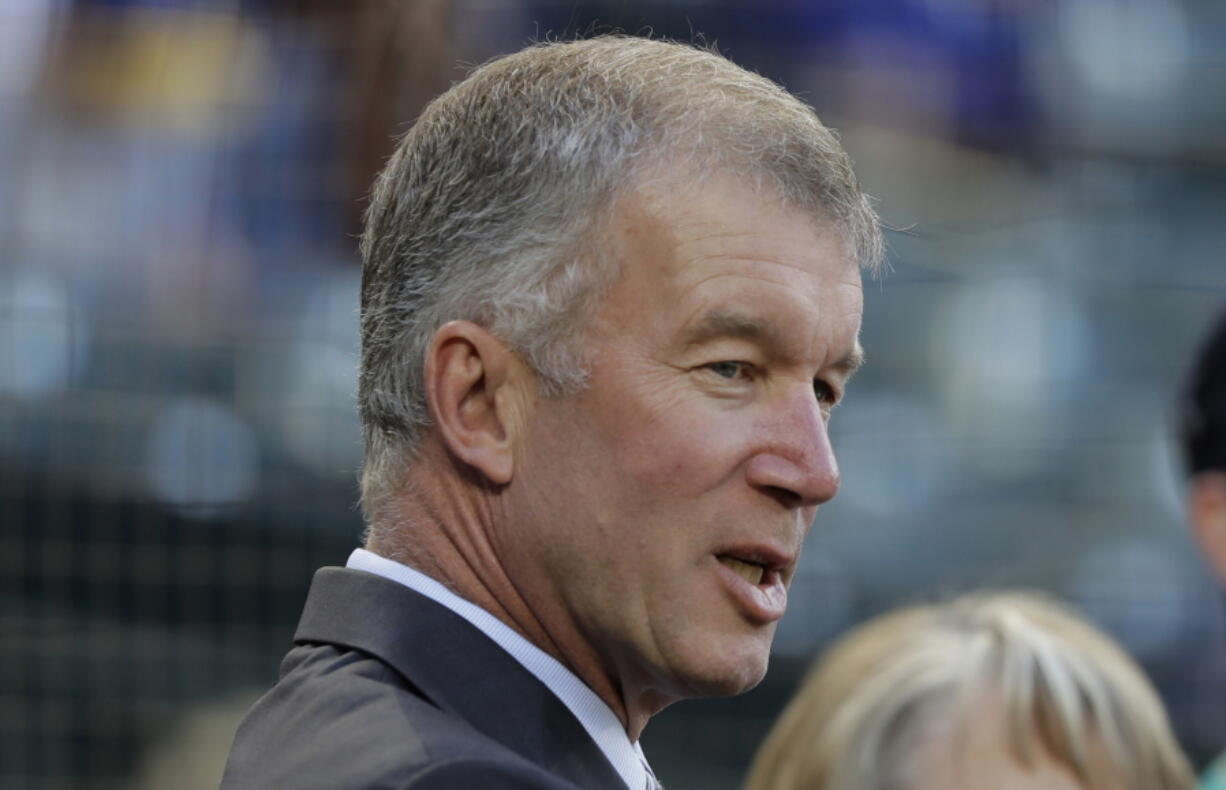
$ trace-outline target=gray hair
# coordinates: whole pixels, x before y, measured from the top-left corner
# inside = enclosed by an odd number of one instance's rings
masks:
[[[850,258],[875,271],[883,256],[882,233],[869,199],[859,189],[849,158],[812,109],[769,80],[746,71],[714,53],[686,45],[610,35],[585,41],[540,44],[488,63],[429,104],[403,139],[375,184],[361,243],[363,259],[359,409],[364,432],[363,507],[369,522],[400,484],[429,424],[423,377],[426,351],[435,331],[449,320],[470,320],[491,330],[535,370],[544,397],[576,393],[585,385],[581,322],[592,302],[615,278],[618,267],[601,255],[600,244],[610,202],[652,173],[676,172],[695,182],[714,171],[744,176],[837,229]]]

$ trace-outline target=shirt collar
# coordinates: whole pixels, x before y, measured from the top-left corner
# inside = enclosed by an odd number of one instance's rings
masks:
[[[399,583],[433,600],[466,620],[497,644],[547,687],[573,714],[628,786],[636,790],[648,786],[648,767],[639,742],[632,743],[616,715],[581,679],[559,662],[489,612],[457,595],[436,580],[408,566],[359,548],[352,552],[346,564],[348,568],[369,572]]]

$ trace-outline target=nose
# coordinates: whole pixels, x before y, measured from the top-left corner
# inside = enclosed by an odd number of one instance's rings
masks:
[[[840,474],[828,431],[827,422],[810,388],[807,392],[791,399],[766,423],[759,426],[762,431],[760,448],[750,460],[746,471],[749,483],[789,508],[813,508],[832,499],[839,488]]]

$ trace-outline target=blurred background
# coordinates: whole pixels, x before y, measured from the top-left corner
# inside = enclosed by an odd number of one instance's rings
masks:
[[[359,263],[354,246],[367,187],[398,136],[426,102],[479,62],[537,40],[615,30],[715,43],[732,59],[786,84],[837,128],[889,224],[892,274],[867,285],[863,341],[870,360],[832,421],[845,481],[840,497],[818,515],[767,681],[743,698],[677,704],[647,728],[644,747],[669,790],[735,788],[764,733],[816,651],[857,621],[899,603],[983,585],[1042,587],[1079,606],[1136,654],[1165,696],[1182,742],[1198,765],[1226,743],[1226,613],[1183,528],[1182,483],[1171,437],[1173,402],[1186,361],[1226,299],[1226,6],[1210,0],[646,0],[156,1],[0,0],[0,787],[215,788],[238,717],[275,678],[315,567],[342,563],[361,534],[354,481],[361,454],[354,410]]]

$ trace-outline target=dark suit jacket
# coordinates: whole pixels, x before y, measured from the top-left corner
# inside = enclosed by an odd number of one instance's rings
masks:
[[[325,568],[316,572],[292,648],[282,663],[280,681],[249,712],[239,727],[222,782],[222,788],[415,788],[568,788],[627,790],[622,780],[570,711],[549,690],[492,640],[447,608],[395,582],[356,569]]]

